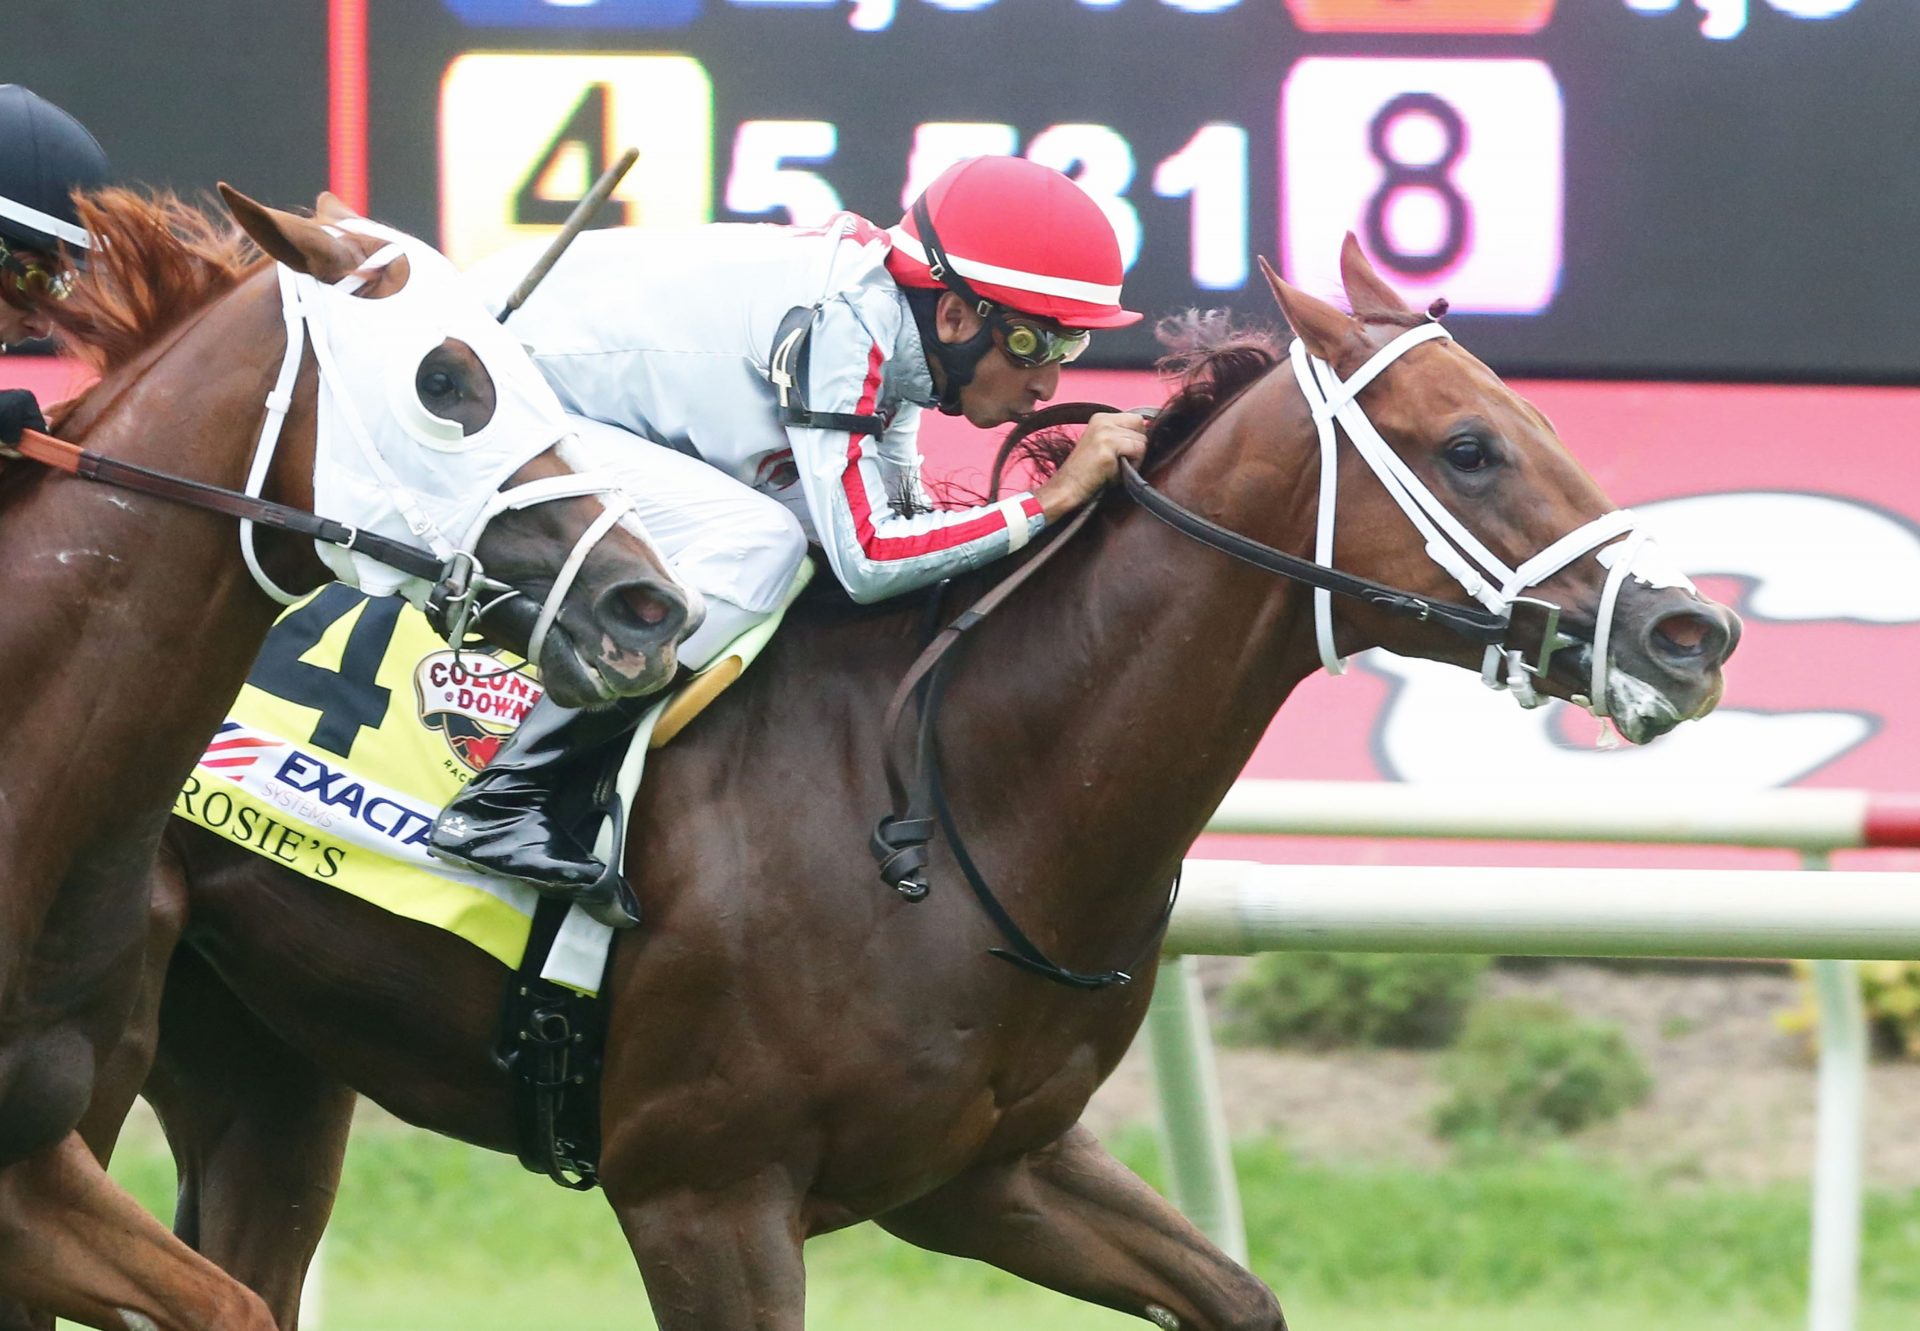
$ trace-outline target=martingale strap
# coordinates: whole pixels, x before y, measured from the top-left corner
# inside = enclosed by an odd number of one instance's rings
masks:
[[[1171,916],[1179,885],[1176,877],[1167,906],[1150,930],[1142,947],[1126,968],[1094,972],[1073,971],[1051,960],[1018,925],[981,874],[966,847],[944,789],[936,724],[945,672],[963,635],[981,622],[1082,531],[1099,507],[1098,500],[1087,505],[1034,555],[936,634],[907,672],[889,704],[882,727],[885,772],[892,797],[891,812],[878,822],[869,841],[883,880],[909,902],[923,900],[928,892],[929,844],[937,823],[981,908],[1010,946],[990,949],[988,954],[1072,989],[1095,990],[1128,983],[1140,960],[1156,948]],[[1006,448],[1042,429],[1085,422],[1093,415],[1114,409],[1098,404],[1068,403],[1030,414],[1009,438]],[[917,700],[921,706],[910,784],[901,772],[895,739],[906,711]]]

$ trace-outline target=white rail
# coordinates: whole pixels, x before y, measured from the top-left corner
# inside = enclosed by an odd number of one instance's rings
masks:
[[[1873,795],[1855,790],[1786,789],[1738,794],[1652,790],[1550,792],[1534,788],[1491,790],[1364,782],[1300,782],[1243,780],[1234,786],[1208,825],[1209,832],[1337,837],[1708,844],[1818,851],[1859,848],[1920,847],[1920,795]]]
[[[1812,875],[1790,871],[1348,866],[1279,866],[1233,861],[1189,860],[1166,946],[1170,952],[1241,955],[1267,951],[1447,952],[1539,956],[1658,956],[1892,959],[1920,957],[1920,873],[1837,872]]]

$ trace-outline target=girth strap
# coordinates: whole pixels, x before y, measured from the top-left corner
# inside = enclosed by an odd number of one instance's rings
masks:
[[[540,976],[571,903],[561,898],[544,897],[536,908],[525,953],[505,992],[494,1052],[494,1063],[513,1078],[517,1155],[525,1168],[574,1191],[597,1187],[601,1129],[599,1105],[606,1022],[604,998],[587,996]]]

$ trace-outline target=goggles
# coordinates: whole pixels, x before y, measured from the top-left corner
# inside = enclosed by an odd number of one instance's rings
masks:
[[[17,304],[39,300],[63,301],[71,294],[75,278],[73,270],[57,270],[47,267],[37,258],[26,257],[12,249],[4,238],[0,236],[0,273],[4,273],[6,280],[0,283],[0,293],[21,298],[8,302]]]
[[[1003,350],[1016,365],[1030,369],[1050,364],[1071,362],[1084,352],[1090,341],[1090,330],[1060,328],[1018,316],[1010,316],[997,310],[987,320],[998,330]]]

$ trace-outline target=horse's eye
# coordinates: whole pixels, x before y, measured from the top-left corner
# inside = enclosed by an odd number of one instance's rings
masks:
[[[1473,438],[1462,438],[1448,445],[1443,454],[1449,465],[1462,472],[1473,472],[1485,468],[1492,460],[1491,450],[1483,441]]]
[[[423,401],[444,401],[458,396],[457,386],[453,376],[444,370],[423,368],[416,380],[416,387]]]

